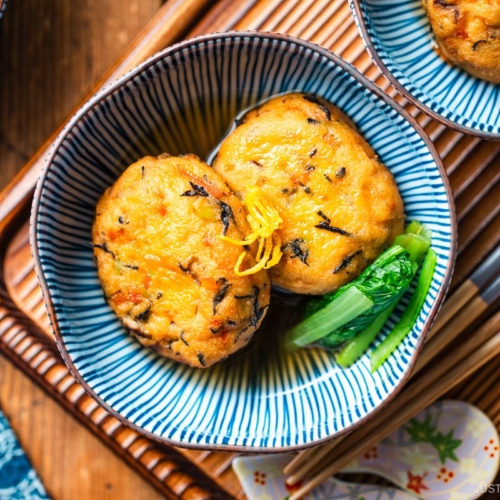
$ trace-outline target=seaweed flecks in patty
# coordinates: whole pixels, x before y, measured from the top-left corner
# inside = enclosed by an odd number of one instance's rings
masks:
[[[493,83],[500,84],[500,5],[497,1],[481,0],[424,0],[424,5],[442,57],[448,61],[462,68],[474,76]]]
[[[244,346],[260,324],[269,300],[269,275],[265,270],[249,276],[236,276],[233,269],[242,249],[218,238],[226,232],[230,238],[241,239],[250,232],[243,205],[218,174],[192,154],[182,158],[163,155],[157,158],[147,157],[130,166],[99,201],[93,228],[92,241],[100,279],[109,304],[124,324],[142,344],[162,355],[201,368],[210,366]],[[250,266],[256,247],[251,246],[248,256]],[[200,209],[199,204],[202,200],[206,205]],[[255,296],[255,286],[261,291]],[[250,297],[243,301],[235,297]]]
[[[308,94],[290,94],[271,99],[243,117],[242,122],[222,143],[213,168],[225,178],[229,186],[243,200],[262,177],[267,180],[259,186],[282,217],[283,223],[278,230],[284,256],[277,265],[269,269],[273,283],[277,286],[298,293],[321,294],[333,291],[357,275],[386,248],[403,229],[404,215],[402,201],[393,177],[351,122],[339,109],[317,96]],[[359,250],[363,250],[363,259],[354,258],[336,273],[332,272],[345,258]],[[249,168],[248,162],[257,158],[263,167]]]

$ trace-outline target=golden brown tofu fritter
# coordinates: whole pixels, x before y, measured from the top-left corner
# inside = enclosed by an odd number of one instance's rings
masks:
[[[273,284],[296,293],[323,294],[335,290],[355,277],[384,250],[403,229],[404,219],[403,204],[393,177],[344,114],[336,107],[312,95],[291,94],[274,98],[246,115],[243,122],[223,142],[213,168],[225,179],[231,188],[243,200],[253,186],[259,186],[278,211],[283,221],[279,233],[282,243],[283,256],[278,264],[270,269]]]
[[[195,367],[208,367],[245,346],[265,316],[270,298],[270,284],[267,270],[241,277],[234,275],[235,264],[242,249],[222,240],[217,236],[225,234],[238,240],[249,232],[245,209],[220,176],[195,156],[173,157],[165,154],[158,157],[145,157],[129,167],[99,201],[93,231],[93,243],[99,276],[108,302],[123,323],[141,343],[168,357]],[[249,254],[248,265],[254,264]]]
[[[494,83],[500,83],[500,2],[496,0],[422,0],[443,57],[475,76]]]

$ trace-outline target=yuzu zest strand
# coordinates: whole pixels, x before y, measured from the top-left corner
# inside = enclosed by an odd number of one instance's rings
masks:
[[[241,271],[240,268],[247,253],[247,250],[242,252],[237,261],[234,269],[236,276],[243,276],[256,273],[262,269],[268,269],[277,264],[280,260],[282,255],[281,246],[281,238],[275,231],[280,228],[283,221],[275,207],[273,207],[261,189],[254,186],[247,196],[244,203],[248,211],[247,220],[252,230],[253,231],[242,240],[237,240],[221,235],[217,235],[220,239],[236,245],[243,246],[251,244],[257,240],[259,245],[256,256],[256,264],[248,270]]]

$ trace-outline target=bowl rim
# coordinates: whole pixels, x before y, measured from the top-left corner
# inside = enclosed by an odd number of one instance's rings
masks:
[[[500,141],[500,132],[491,132],[478,130],[468,126],[460,124],[443,116],[439,113],[435,111],[416,97],[399,80],[384,62],[376,48],[368,31],[366,18],[361,7],[363,0],[348,0],[354,17],[355,23],[364,45],[375,64],[381,72],[390,82],[396,89],[400,93],[412,104],[429,116],[440,123],[459,132],[484,139],[495,141]]]
[[[289,35],[272,32],[252,30],[243,31],[233,30],[227,32],[206,34],[185,40],[168,47],[149,58],[98,92],[77,111],[64,127],[51,148],[39,177],[34,195],[30,219],[30,245],[36,273],[59,352],[70,372],[89,395],[110,414],[126,425],[155,442],[183,448],[226,451],[270,453],[298,451],[325,443],[359,427],[383,409],[403,388],[413,369],[425,338],[442,304],[450,284],[455,264],[457,247],[457,227],[455,206],[450,183],[440,157],[432,142],[418,122],[392,98],[386,94],[353,66],[331,51],[312,42]],[[308,443],[280,447],[214,444],[210,445],[181,441],[160,436],[149,431],[129,420],[103,400],[86,381],[75,366],[61,334],[59,323],[48,284],[42,267],[38,242],[39,209],[44,184],[56,153],[68,133],[79,120],[111,94],[155,63],[178,51],[210,40],[240,38],[245,37],[274,40],[298,45],[310,49],[329,60],[405,119],[424,142],[436,165],[442,180],[450,212],[450,252],[442,283],[422,328],[422,332],[415,345],[414,352],[406,372],[400,379],[391,392],[382,402],[353,424],[329,435]]]

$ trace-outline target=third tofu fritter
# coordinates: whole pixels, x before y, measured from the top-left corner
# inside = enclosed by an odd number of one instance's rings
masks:
[[[494,83],[500,83],[500,1],[496,0],[422,0],[438,44],[444,57],[475,76]]]
[[[304,94],[290,94],[274,98],[246,115],[243,122],[223,142],[213,166],[215,171],[222,175],[232,190],[243,200],[253,186],[259,186],[278,210],[284,222],[279,232],[282,242],[283,256],[278,264],[270,269],[272,284],[296,293],[323,294],[335,290],[358,275],[403,231],[404,221],[403,204],[393,177],[344,114],[334,106],[312,95]]]

